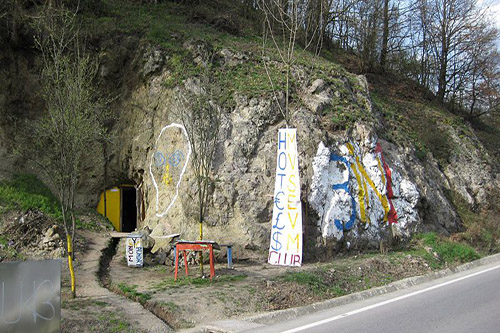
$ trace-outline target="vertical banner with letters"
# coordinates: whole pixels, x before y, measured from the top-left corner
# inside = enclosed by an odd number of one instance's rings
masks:
[[[300,195],[299,167],[298,162],[296,129],[280,129],[278,135],[278,142],[276,174],[271,235],[268,263],[274,265],[301,266],[302,260],[302,217]]]
[[[140,235],[131,234],[131,235],[127,237],[126,242],[126,254],[127,262],[129,267],[143,267],[143,251],[142,240]]]

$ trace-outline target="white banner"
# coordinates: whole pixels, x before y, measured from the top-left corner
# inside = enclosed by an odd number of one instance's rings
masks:
[[[127,262],[129,267],[143,267],[143,249],[141,236],[137,235],[130,235],[126,240],[126,254]]]
[[[276,175],[271,236],[268,263],[275,265],[301,266],[302,258],[302,217],[300,195],[300,184],[298,159],[296,129],[280,129],[278,136],[278,145]]]

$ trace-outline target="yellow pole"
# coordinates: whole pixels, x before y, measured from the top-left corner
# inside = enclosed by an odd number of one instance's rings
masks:
[[[68,258],[68,263],[70,271],[71,279],[71,285],[72,297],[75,298],[76,296],[75,276],[74,271],[72,260],[72,248],[71,235],[68,234],[67,237]]]
[[[203,272],[203,252],[201,251],[199,252],[200,268],[201,275],[203,278],[204,273]],[[202,240],[203,240],[203,224],[201,221],[199,224],[199,239]]]

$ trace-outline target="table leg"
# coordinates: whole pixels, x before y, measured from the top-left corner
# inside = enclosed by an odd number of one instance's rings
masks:
[[[228,264],[227,265],[228,269],[233,269],[232,251],[232,246],[227,245],[227,260]]]
[[[174,278],[175,282],[177,280],[178,272],[178,262],[179,260],[178,255],[179,251],[175,251],[175,271]]]
[[[209,248],[210,254],[209,252],[210,260],[210,279],[213,280],[211,279],[215,276],[214,261],[213,247],[211,244]]]
[[[184,255],[184,259],[185,269],[186,276],[188,276],[188,268],[187,255],[185,250],[183,251]]]

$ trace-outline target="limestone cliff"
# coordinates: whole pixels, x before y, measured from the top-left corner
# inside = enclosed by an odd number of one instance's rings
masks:
[[[373,106],[366,78],[340,70],[322,69],[298,64],[293,69],[296,81],[291,110],[291,125],[297,129],[301,183],[301,198],[304,214],[305,259],[324,254],[329,247],[378,247],[381,240],[393,237],[408,239],[417,231],[436,230],[447,235],[461,229],[461,221],[445,193],[452,191],[460,194],[472,206],[478,206],[488,200],[488,187],[499,187],[499,182],[491,166],[493,162],[470,129],[464,136],[452,126],[440,125],[452,140],[449,162],[443,169],[429,152],[424,160],[417,158],[414,147],[378,138],[378,133],[384,125],[380,111]],[[190,166],[190,150],[187,137],[172,111],[174,95],[200,84],[195,75],[179,80],[176,71],[169,65],[174,54],[133,37],[116,36],[99,44],[100,73],[107,91],[117,97],[112,107],[117,119],[113,126],[114,144],[110,148],[107,186],[126,182],[136,184],[143,194],[144,212],[139,227],[150,226],[153,236],[179,232],[184,239],[197,238],[196,209],[194,178]],[[235,91],[224,109],[223,135],[212,167],[217,180],[211,189],[210,208],[206,217],[205,238],[234,244],[239,257],[250,255],[264,258],[269,245],[278,129],[285,126],[272,93],[252,94]],[[1,67],[2,87],[0,97],[2,142],[0,148],[3,177],[19,170],[33,171],[12,155],[17,140],[10,127],[25,117],[24,113],[16,114],[16,102],[8,100],[22,79],[29,85],[36,85],[36,66],[19,69],[27,60],[21,56],[12,60],[14,65]],[[186,57],[201,66],[209,58],[221,72],[244,65],[259,66],[259,55],[228,48],[215,49],[207,43],[194,40],[185,42]],[[103,185],[104,163],[90,166],[81,179],[79,203],[84,206],[95,207]],[[337,107],[357,117],[349,128],[337,128],[325,120],[326,109]],[[26,113],[37,104],[33,91],[24,93],[30,103],[21,107]],[[96,146],[95,154],[103,154],[101,147]],[[205,57],[204,52],[214,52],[210,57]]]

